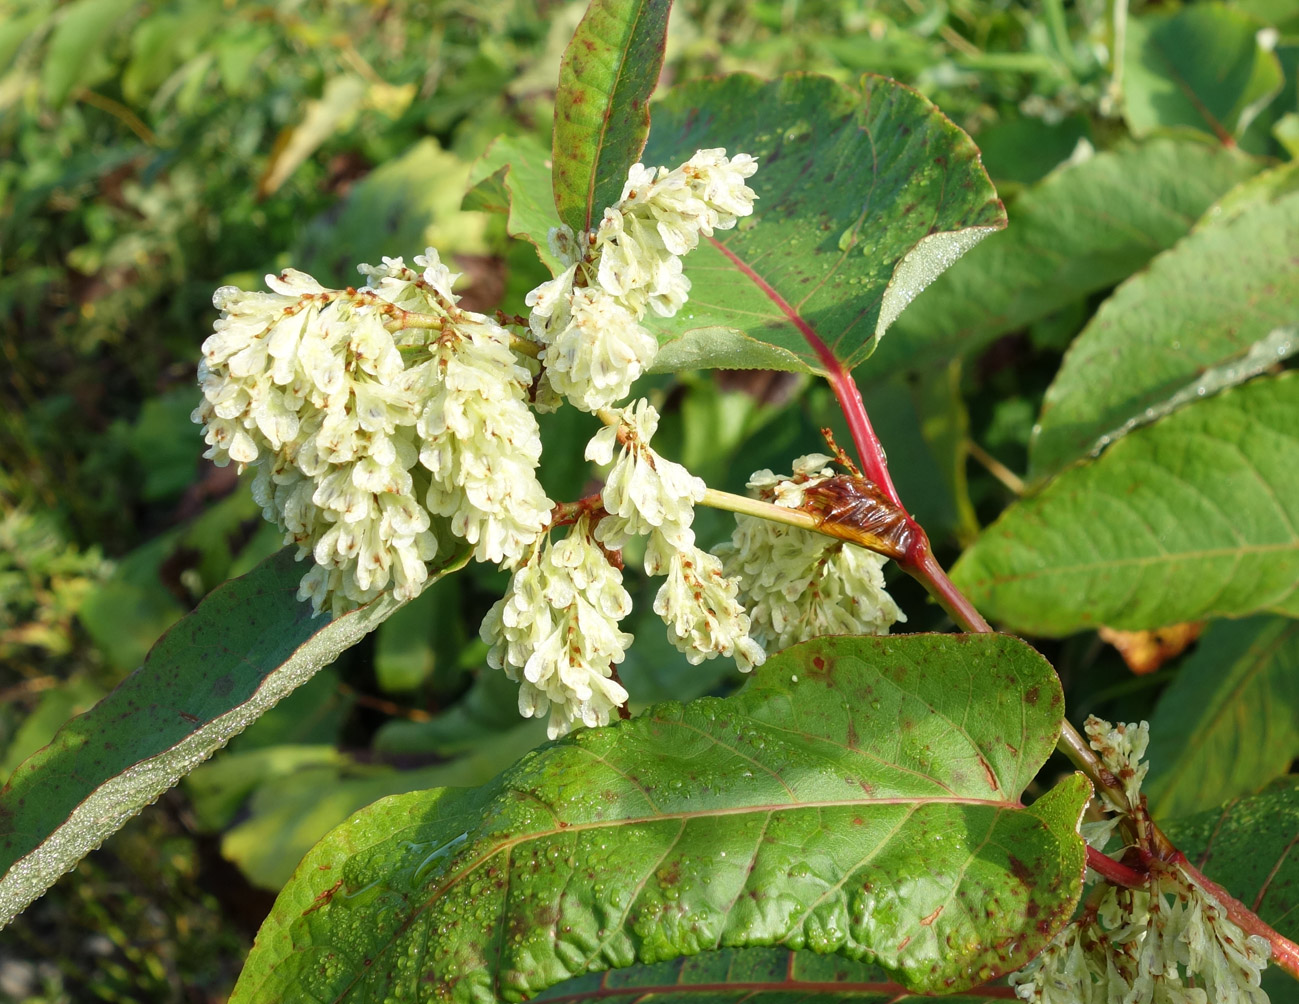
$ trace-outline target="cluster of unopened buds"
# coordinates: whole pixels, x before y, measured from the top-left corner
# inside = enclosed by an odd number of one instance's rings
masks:
[[[1102,882],[1088,897],[1081,912],[1030,965],[1009,980],[1022,1000],[1050,1004],[1267,1004],[1268,997],[1261,987],[1261,972],[1270,958],[1270,945],[1262,936],[1246,934],[1230,917],[1219,899],[1177,861],[1150,861],[1144,886],[1133,889]],[[1121,784],[1126,805],[1116,795],[1105,798],[1113,814],[1099,823],[1085,824],[1082,832],[1092,845],[1103,845],[1140,800],[1140,787],[1148,766],[1141,761],[1149,738],[1147,723],[1111,725],[1092,716],[1085,725],[1088,736],[1103,765]]]
[[[654,360],[658,342],[641,323],[648,312],[670,318],[689,297],[680,257],[753,210],[753,158],[704,149],[674,171],[633,166],[621,198],[588,233],[555,227],[549,241],[564,270],[529,294],[527,328],[462,309],[451,288],[456,278],[431,247],[409,267],[399,258],[360,267],[365,287],[330,290],[294,269],[268,278],[269,294],[222,287],[213,299],[221,313],[198,368],[204,398],[196,413],[215,463],[255,467],[253,491],[266,516],[312,565],[301,580],[299,597],[337,616],[388,592],[401,601],[418,595],[448,534],[472,547],[474,558],[512,570],[510,585],[482,623],[490,663],[520,682],[520,712],[549,717],[550,735],[607,723],[629,697],[613,671],[633,639],[618,626],[632,606],[622,579],[622,549],[632,537],[644,537],[644,572],[665,577],[654,604],[674,644],[692,663],[725,655],[746,671],[764,660],[767,651],[817,634],[883,632],[903,615],[883,590],[882,557],[855,546],[752,517],[740,517],[732,542],[710,554],[696,545],[691,523],[705,483],[649,446],[660,417],[646,399],[615,408]],[[598,497],[556,506],[537,479],[542,443],[534,411],[550,411],[565,401],[606,423],[587,446],[586,459],[609,469]],[[833,475],[826,456],[801,457],[789,479],[758,471],[750,486],[778,506],[798,508],[804,489]]]

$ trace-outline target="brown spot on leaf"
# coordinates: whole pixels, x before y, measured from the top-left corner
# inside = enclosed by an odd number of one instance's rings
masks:
[[[978,759],[985,772],[986,778],[990,788],[994,791],[998,791],[999,787],[995,774],[990,764],[983,754],[979,752]]]
[[[1011,872],[1014,877],[1019,883],[1027,888],[1033,888],[1036,884],[1036,879],[1032,870],[1013,854],[1009,856],[1009,864]]]

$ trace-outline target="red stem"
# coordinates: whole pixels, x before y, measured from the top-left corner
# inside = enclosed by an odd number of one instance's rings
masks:
[[[923,584],[944,609],[963,630],[970,633],[994,633],[993,629],[968,599],[952,582],[933,554],[927,537],[919,527],[913,523],[918,531],[905,562],[900,563],[905,570]]]
[[[891,480],[884,451],[872,427],[859,391],[850,373],[845,370],[833,353],[815,333],[804,333],[827,371],[827,379],[838,400],[860,457],[864,476],[875,483],[893,503],[906,511]]]
[[[1087,848],[1087,865],[1112,884],[1130,888],[1143,888],[1149,884],[1149,875],[1109,857],[1089,844]]]
[[[769,283],[724,243],[714,237],[709,240],[715,248],[728,259],[732,266],[763,292],[800,333],[819,359],[839,402],[860,456],[864,475],[876,484],[895,505],[903,508],[888,471],[883,450],[872,428],[859,392],[850,374],[805,318]]]

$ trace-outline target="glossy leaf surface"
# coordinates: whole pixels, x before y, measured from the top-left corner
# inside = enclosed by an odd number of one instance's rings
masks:
[[[307,856],[264,925],[232,1000],[521,1000],[580,973],[665,961],[718,948],[780,945],[878,962],[913,989],[957,991],[1023,965],[1070,915],[1078,894],[1084,858],[1076,826],[1090,787],[1075,775],[1024,810],[1018,797],[1055,745],[1063,699],[1054,672],[1030,647],[1012,637],[915,635],[892,638],[824,638],[795,647],[770,660],[738,696],[661,706],[610,728],[580,731],[525,758],[483,789],[433,791],[384,799],[334,831]]]
[[[650,128],[649,99],[656,86],[663,59],[671,0],[592,0],[563,57],[556,100],[553,142],[553,193],[560,219],[579,234],[599,224],[604,208],[618,201],[630,166],[638,160]]]
[[[1261,179],[1245,183],[1244,190],[1259,189],[1259,197],[1230,211],[1214,209],[1194,232],[1117,289],[1073,343],[1046,397],[1030,451],[1030,479],[1041,478],[1104,446],[1137,426],[1259,373],[1299,349],[1299,259],[1292,252],[1299,244],[1299,193],[1260,184]]]
[[[714,951],[666,963],[594,974],[567,981],[538,996],[537,1000],[638,1002],[662,997],[688,1004],[793,1004],[799,1002],[877,1004],[930,1001],[934,999],[911,994],[879,967],[834,956],[822,956],[808,951],[794,952],[771,948]],[[984,1004],[1008,998],[1007,987],[997,986],[989,993],[976,990],[940,998],[948,1004]]]
[[[1005,225],[1004,212],[970,138],[918,93],[884,77],[866,76],[858,87],[844,87],[826,77],[792,74],[768,83],[743,74],[678,86],[655,106],[655,124],[643,158],[648,165],[677,166],[703,147],[755,155],[760,167],[749,183],[759,196],[754,213],[732,230],[719,231],[683,260],[692,285],[689,302],[671,319],[646,318],[662,344],[657,369],[694,367],[767,368],[824,372],[824,360],[808,339],[817,339],[846,366],[854,366],[869,356],[877,340],[922,288],[981,238]]]
[[[954,580],[986,615],[1023,633],[1056,637],[1101,625],[1127,629],[1145,629],[1218,616],[1239,617],[1262,611],[1299,615],[1299,379],[1294,373],[1261,378],[1174,413],[1121,439],[1097,460],[1063,472],[1040,493],[1012,505],[963,556],[953,571]]]
[[[218,588],[156,643],[142,667],[88,712],[64,724],[50,744],[20,765],[0,794],[0,925],[8,922],[88,852],[282,698],[374,628],[399,605],[386,596],[361,609],[335,619],[313,617],[310,605],[295,598],[303,570],[289,547],[248,573]],[[442,560],[443,568],[458,567],[466,559],[457,555]]]
[[[1273,617],[1256,617],[1237,622],[1224,621],[1212,624],[1171,685],[1161,696],[1151,720],[1151,741],[1147,757],[1152,768],[1143,788],[1156,819],[1174,819],[1217,806],[1231,798],[1253,793],[1286,771],[1299,753],[1299,621]]]
[[[1020,194],[1009,207],[1010,228],[976,248],[944,274],[900,319],[863,376],[907,366],[928,365],[934,358],[972,352],[1001,335],[1023,327],[1100,290],[1120,282],[1185,235],[1216,198],[1258,170],[1256,163],[1238,153],[1198,142],[1159,140],[1099,153],[1060,168]]]

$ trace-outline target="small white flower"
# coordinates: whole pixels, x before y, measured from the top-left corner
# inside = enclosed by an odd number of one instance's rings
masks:
[[[525,296],[525,304],[531,308],[529,323],[533,335],[544,344],[549,344],[553,339],[554,333],[565,326],[571,313],[569,302],[573,291],[573,283],[577,266],[572,264],[567,270],[536,287]]]
[[[575,288],[565,303],[556,306],[545,331],[546,347],[540,355],[550,386],[583,411],[594,412],[623,398],[629,393],[632,383],[653,363],[659,344],[623,305],[599,288]]]
[[[577,240],[572,229],[564,223],[559,226],[550,228],[547,237],[548,248],[551,254],[567,267],[576,263],[582,255],[582,250],[578,246]]]
[[[419,461],[432,475],[425,502],[430,512],[452,518],[452,532],[474,545],[478,561],[513,563],[536,541],[548,522],[553,505],[535,476],[541,452],[539,428],[526,403],[531,376],[516,360],[510,348],[509,333],[489,318],[462,310],[429,347],[428,359],[405,372],[403,386],[424,402],[415,428],[420,438]]]
[[[510,679],[520,681],[519,709],[526,718],[549,714],[548,735],[554,739],[580,724],[592,727],[607,725],[613,712],[628,699],[627,692],[612,677],[612,664],[621,662],[633,637],[619,629],[618,623],[631,609],[631,597],[623,587],[621,575],[591,538],[589,517],[583,516],[560,544],[547,541],[516,569],[505,596],[492,607],[482,624],[480,635],[489,645],[488,665],[504,669]]]
[[[737,599],[739,583],[723,574],[720,560],[713,555],[692,546],[672,550],[666,580],[657,594],[653,609],[668,624],[670,641],[695,665],[719,655],[734,656],[739,670],[746,672],[765,661],[766,654],[762,647],[750,637],[750,619]]]
[[[418,313],[443,314],[455,306],[458,300],[452,291],[452,285],[459,275],[451,272],[441,262],[437,250],[429,246],[424,254],[414,257],[415,269],[406,265],[402,257],[384,257],[380,265],[360,264],[357,271],[367,277],[367,286],[385,300],[402,309]]]
[[[1251,1004],[1267,1004],[1268,996],[1261,988],[1261,973],[1271,957],[1271,947],[1265,939],[1257,935],[1247,935],[1228,917],[1226,909],[1192,878],[1178,872],[1185,881],[1189,902],[1185,924],[1180,934],[1180,961],[1184,963],[1188,972],[1200,977],[1211,1001]]]
[[[648,445],[660,422],[658,412],[643,398],[617,412],[618,422],[598,431],[586,448],[586,459],[605,466],[613,461],[613,450],[621,432],[624,443],[607,477],[601,495],[603,507],[609,515],[601,520],[596,529],[596,538],[610,548],[621,549],[629,538],[657,531],[674,549],[693,546],[694,538],[690,528],[694,515],[694,504],[702,500],[706,491],[706,484],[681,465],[663,458]],[[658,574],[660,569],[647,567],[648,574]]]
[[[565,265],[565,270],[527,295],[533,335],[547,347],[542,354],[544,395],[559,393],[583,410],[594,411],[625,398],[635,380],[653,363],[658,343],[639,323],[649,310],[662,317],[672,317],[687,300],[691,283],[684,273],[680,257],[696,247],[701,235],[734,226],[738,216],[750,214],[755,194],[742,182],[756,170],[756,161],[744,154],[728,160],[723,149],[700,151],[686,164],[673,171],[632,165],[620,202],[606,209],[595,231],[576,236],[566,227],[551,228],[548,237],[551,253]]]
[[[882,569],[888,558],[848,543],[754,517],[737,516],[737,526],[730,543],[713,548],[722,559],[724,571],[742,582],[742,598],[752,620],[752,637],[768,651],[783,649],[799,641],[827,634],[887,634],[892,624],[907,620],[885,589]]]
[[[1149,726],[1147,722],[1112,725],[1094,716],[1089,716],[1084,726],[1090,745],[1098,752],[1105,767],[1121,781],[1131,805],[1139,805],[1141,785],[1149,769],[1149,765],[1141,761],[1149,742]],[[1121,811],[1127,807],[1117,806]]]

